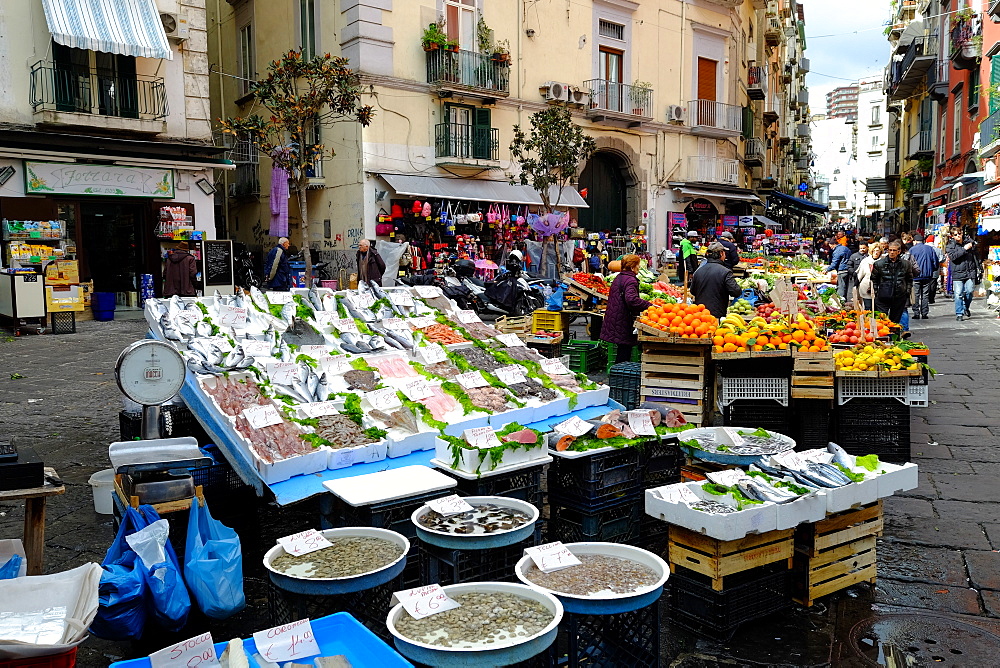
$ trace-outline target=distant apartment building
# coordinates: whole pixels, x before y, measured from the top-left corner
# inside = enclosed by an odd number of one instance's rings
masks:
[[[826,97],[827,109],[826,117],[830,118],[842,118],[848,121],[856,121],[858,117],[858,105],[859,87],[856,83],[851,85],[839,87],[829,92]]]

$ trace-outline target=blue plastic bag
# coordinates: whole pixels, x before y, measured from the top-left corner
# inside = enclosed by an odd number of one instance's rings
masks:
[[[147,617],[146,608],[146,587],[143,566],[137,555],[125,541],[125,537],[142,527],[134,525],[139,515],[127,515],[122,518],[117,534],[102,563],[103,571],[99,585],[99,606],[97,614],[89,629],[95,636],[110,640],[138,640],[142,636]]]
[[[16,554],[10,557],[10,559],[0,566],[0,580],[7,579],[13,579],[18,577],[20,566],[24,558]]]
[[[550,311],[561,311],[563,307],[564,291],[566,286],[561,282],[546,300],[546,309]]]
[[[181,568],[172,546],[168,540],[165,545],[165,560],[147,569],[140,563],[147,588],[147,607],[152,619],[164,630],[171,632],[179,631],[185,626],[191,607],[190,595],[183,580]],[[128,507],[127,512],[142,516],[135,521],[142,524],[142,528],[161,519],[152,506],[142,504],[137,511]]]
[[[242,557],[240,539],[236,532],[212,517],[206,501],[204,508],[195,497],[192,502],[188,523],[184,562],[184,576],[189,589],[203,613],[212,619],[224,619],[242,610],[246,604],[243,586]]]

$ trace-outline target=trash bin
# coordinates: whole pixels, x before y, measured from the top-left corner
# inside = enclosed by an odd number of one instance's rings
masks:
[[[94,292],[92,298],[92,308],[94,320],[101,321],[113,321],[116,305],[116,297],[115,293],[109,292]]]

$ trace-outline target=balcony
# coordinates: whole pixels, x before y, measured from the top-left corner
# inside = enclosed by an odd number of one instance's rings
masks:
[[[977,68],[981,56],[982,42],[981,26],[978,17],[955,16],[952,21],[951,34],[951,47],[950,58],[955,68],[969,70]]]
[[[897,155],[893,151],[889,151],[889,155],[886,162],[885,171],[885,175],[886,179],[891,179],[898,178],[900,174],[900,161]]]
[[[808,123],[801,123],[796,126],[796,137],[804,137],[808,138],[811,134],[811,130]]]
[[[740,186],[739,171],[739,161],[734,159],[696,156],[689,156],[687,163],[687,181],[721,184],[736,186]]]
[[[650,88],[598,79],[583,81],[583,86],[591,91],[590,104],[587,115],[592,121],[629,127],[638,127],[644,122],[651,121],[654,113],[654,101],[653,92]]]
[[[804,57],[799,59],[798,66],[801,71],[807,73],[810,71],[810,60]]]
[[[923,130],[915,133],[909,138],[907,159],[918,159],[922,157],[930,157],[934,155],[933,135],[930,130]]]
[[[757,166],[762,166],[764,161],[765,153],[765,146],[763,140],[758,138],[752,138],[747,140],[744,155],[744,162],[748,167]]]
[[[933,67],[929,69],[927,79],[928,92],[929,96],[939,103],[943,102],[947,99],[949,92],[949,84],[951,65],[951,61],[938,59]]]
[[[693,134],[721,138],[738,136],[743,130],[743,107],[707,100],[700,99],[691,101],[688,106],[689,122]]]
[[[495,128],[489,128],[459,123],[440,123],[435,126],[435,154],[440,162],[457,161],[461,164],[476,164],[476,161],[499,161],[499,130]]]
[[[747,93],[749,98],[755,100],[762,100],[766,98],[767,94],[767,68],[762,66],[750,66],[748,69],[748,74]]]
[[[229,196],[239,198],[253,197],[260,194],[259,165],[259,151],[251,141],[240,140],[235,142],[227,157],[235,163],[236,167],[229,185]]]
[[[904,178],[902,184],[905,195],[923,194],[931,192],[932,180],[930,176],[915,176],[911,175]]]
[[[809,93],[808,89],[804,88],[798,91],[796,95],[796,102],[801,105],[808,106],[809,98]]]
[[[1000,151],[1000,109],[987,117],[980,125],[980,146],[979,157],[983,159],[990,159]]]
[[[991,0],[987,12],[991,18],[995,22],[1000,22],[1000,0]]]
[[[777,46],[784,40],[784,32],[779,19],[775,18],[767,18],[764,33],[765,44],[772,47]]]
[[[110,76],[86,67],[64,67],[38,60],[31,68],[30,99],[36,123],[47,125],[72,126],[154,134],[165,132],[168,107],[165,87],[163,78],[143,76]]]
[[[936,36],[915,37],[900,61],[891,63],[890,71],[891,75],[887,81],[888,95],[889,100],[901,100],[912,96],[917,90],[929,69],[937,62],[938,50],[938,40]]]
[[[510,69],[508,65],[494,61],[491,56],[464,50],[452,51],[438,49],[426,52],[427,81],[437,93],[452,92],[487,100],[509,96],[509,77]]]

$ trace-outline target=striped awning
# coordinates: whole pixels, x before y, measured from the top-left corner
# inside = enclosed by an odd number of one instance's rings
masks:
[[[155,0],[42,0],[50,33],[55,41],[64,46],[123,55],[149,58],[172,59],[172,52],[162,25]]]

